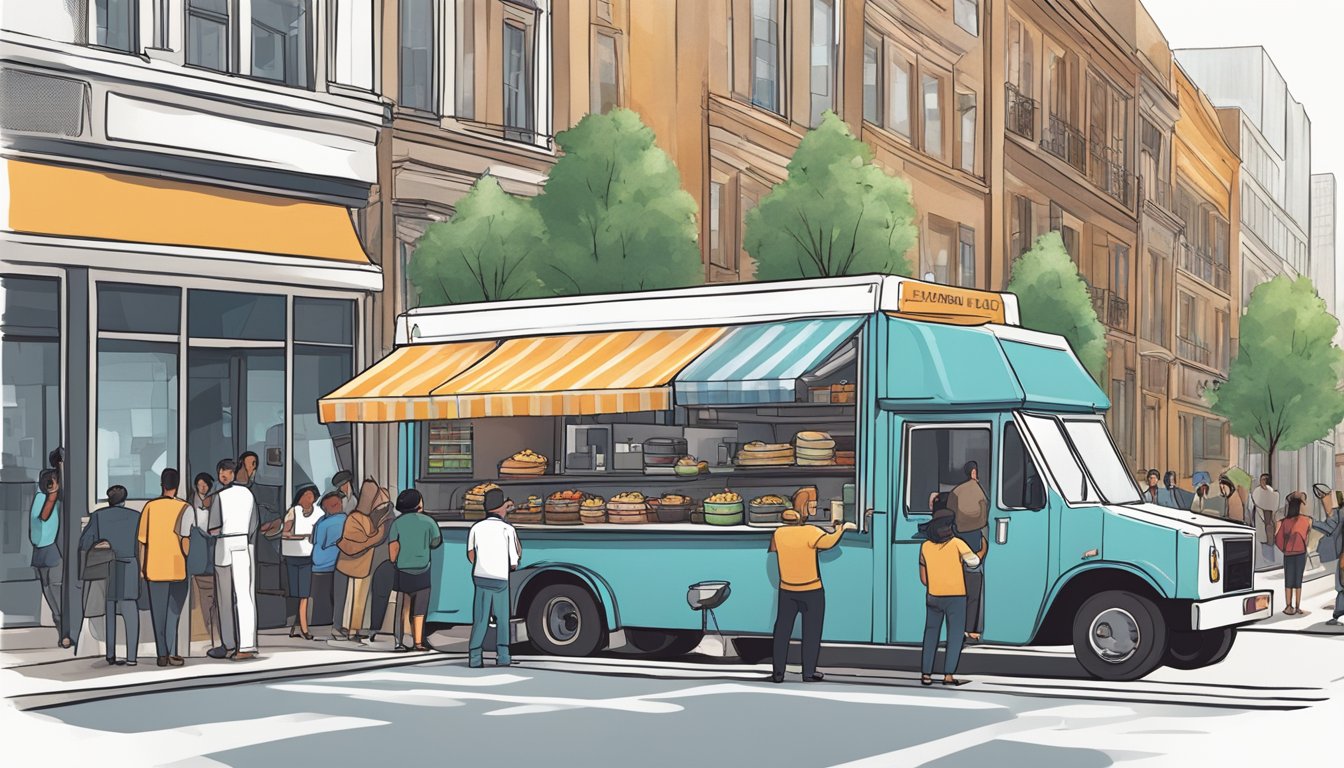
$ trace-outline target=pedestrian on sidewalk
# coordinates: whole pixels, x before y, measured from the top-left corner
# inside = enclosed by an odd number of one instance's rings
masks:
[[[1224,518],[1253,527],[1255,522],[1246,514],[1246,507],[1240,491],[1226,475],[1219,477],[1219,493],[1224,501]]]
[[[210,533],[217,538],[215,554],[216,589],[223,647],[207,652],[213,658],[231,658],[238,661],[257,658],[257,623],[255,585],[255,555],[253,540],[259,528],[258,513],[254,497],[247,487],[235,484],[235,462],[231,459],[222,459],[217,464],[217,478],[222,488],[214,495]]]
[[[1142,494],[1142,500],[1146,503],[1162,505],[1162,493],[1159,487],[1160,474],[1158,470],[1154,468],[1148,470],[1146,474],[1147,486]]]
[[[147,503],[141,511],[137,536],[142,577],[147,581],[156,649],[156,659],[158,667],[183,666],[184,660],[178,652],[178,633],[180,616],[187,597],[187,557],[194,520],[188,504],[177,497],[179,474],[175,468],[167,468],[160,473],[161,496]]]
[[[281,547],[287,572],[287,598],[297,601],[296,612],[289,634],[291,638],[301,636],[308,641],[314,639],[309,630],[309,600],[311,595],[313,566],[313,546],[312,535],[316,524],[325,513],[314,505],[318,498],[318,489],[311,484],[298,489],[293,505],[284,516],[281,537]]]
[[[108,505],[95,511],[81,535],[79,544],[81,552],[89,552],[97,546],[110,549],[113,557],[109,570],[105,594],[105,655],[108,665],[136,666],[139,634],[138,604],[140,575],[137,548],[137,536],[141,514],[124,506],[128,493],[126,487],[115,485],[106,490]],[[125,655],[121,661],[115,656],[117,614],[122,616],[126,631]]]
[[[347,515],[344,509],[343,497],[337,492],[332,491],[323,495],[318,503],[323,512],[322,517],[315,523],[312,535],[313,549],[312,553],[313,573],[312,594],[320,601],[323,608],[328,611],[331,625],[331,639],[344,641],[348,636],[344,618],[345,597],[348,584],[346,577],[336,569],[340,552],[339,545]],[[315,617],[320,615],[314,610]]]
[[[1190,503],[1189,509],[1193,512],[1210,516],[1221,517],[1225,516],[1222,510],[1219,510],[1216,502],[1209,498],[1210,486],[1210,475],[1202,470],[1194,473],[1192,480],[1195,491]]]
[[[340,470],[331,478],[332,490],[339,494],[343,505],[342,511],[347,514],[355,509],[357,499],[352,489],[353,474],[347,470]]]
[[[1275,515],[1281,503],[1280,495],[1271,485],[1271,477],[1268,473],[1260,474],[1258,486],[1251,493],[1251,500],[1255,511],[1254,517],[1262,527],[1265,545],[1270,545],[1274,544]]]
[[[59,472],[54,467],[40,471],[37,482],[38,490],[31,505],[29,535],[32,552],[30,563],[37,575],[43,596],[51,613],[56,630],[59,647],[68,648],[73,645],[62,623],[62,608],[63,562],[57,542],[60,527],[61,507],[59,500],[60,485]]]
[[[349,579],[346,600],[346,624],[349,640],[363,644],[368,638],[361,635],[369,605],[374,549],[386,536],[386,527],[382,524],[386,510],[375,510],[376,518],[357,505],[355,509],[347,515],[338,547],[340,551],[336,568]]]
[[[839,524],[830,534],[818,526],[806,524],[809,509],[786,509],[782,514],[783,526],[775,530],[767,551],[776,553],[778,566],[777,614],[773,629],[772,662],[772,682],[782,683],[785,678],[788,650],[796,618],[801,614],[802,634],[802,679],[806,682],[820,682],[825,675],[817,670],[825,615],[825,592],[819,569],[818,553],[837,546],[846,531],[855,529],[852,523]]]
[[[216,543],[209,533],[214,479],[207,473],[199,473],[194,477],[191,498],[192,527],[187,550],[187,569],[191,579],[193,594],[193,604],[199,611],[204,626],[209,636],[210,648],[222,647],[222,642],[217,601],[213,561]]]
[[[518,567],[521,556],[521,545],[514,527],[506,521],[515,506],[498,487],[485,492],[484,504],[488,516],[472,525],[468,535],[466,557],[473,567],[473,620],[469,643],[469,665],[474,668],[483,667],[483,648],[491,616],[496,622],[496,666],[509,666],[511,662],[509,647],[511,638],[509,584],[510,574]]]
[[[927,540],[920,545],[919,572],[921,581],[926,587],[926,617],[921,662],[921,685],[931,685],[940,633],[946,624],[946,651],[943,667],[943,685],[958,685],[962,682],[955,675],[963,645],[967,598],[966,569],[978,567],[988,543],[983,540],[979,552],[972,551],[964,540],[954,535],[955,515],[950,509],[936,509],[926,529]]]
[[[1302,613],[1300,606],[1302,586],[1307,557],[1307,539],[1311,524],[1310,517],[1302,514],[1302,508],[1305,502],[1304,494],[1296,492],[1289,495],[1284,519],[1277,524],[1274,533],[1274,544],[1284,554],[1285,604],[1284,615],[1296,615]]]
[[[396,505],[399,515],[392,523],[388,537],[390,555],[395,568],[395,589],[401,596],[402,609],[396,619],[398,626],[412,625],[414,650],[425,651],[430,649],[424,644],[424,622],[430,596],[431,582],[430,577],[431,551],[442,545],[442,537],[438,524],[424,513],[423,498],[419,490],[407,489],[399,494]],[[398,644],[400,650],[406,650],[403,642]]]

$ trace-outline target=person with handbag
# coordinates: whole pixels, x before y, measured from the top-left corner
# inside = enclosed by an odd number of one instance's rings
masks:
[[[186,558],[194,520],[188,504],[176,497],[180,474],[173,467],[161,471],[160,482],[162,496],[145,504],[141,512],[137,536],[142,576],[147,583],[158,666],[182,666],[185,660],[178,653],[178,632],[180,617],[188,592]]]
[[[337,570],[348,578],[345,623],[350,641],[362,643],[368,639],[360,634],[365,621],[370,594],[374,548],[385,538],[386,530],[383,524],[386,511],[386,501],[371,514],[365,504],[372,504],[375,496],[385,496],[385,490],[380,494],[369,495],[363,492],[354,510],[347,515],[338,547],[340,551],[337,562]]]
[[[124,506],[128,493],[126,487],[115,485],[107,489],[108,506],[94,511],[80,538],[79,547],[81,552],[88,553],[101,545],[111,552],[112,558],[108,565],[105,590],[105,657],[108,665],[136,666],[139,634],[139,619],[138,606],[140,571],[137,547],[140,513]],[[125,655],[121,661],[115,657],[117,614],[122,616],[126,631]]]
[[[955,675],[965,638],[964,634],[967,611],[967,590],[966,569],[978,567],[987,547],[987,540],[982,540],[981,549],[976,553],[956,533],[956,514],[940,504],[925,529],[926,540],[920,545],[919,572],[921,581],[926,587],[926,618],[921,661],[921,685],[931,685],[940,634],[945,624],[947,641],[943,667],[943,685],[958,685],[962,683]]]
[[[1302,586],[1307,557],[1308,534],[1311,528],[1311,516],[1302,514],[1302,508],[1305,503],[1305,495],[1299,492],[1289,494],[1284,518],[1275,525],[1273,539],[1275,546],[1284,554],[1285,615],[1297,615],[1303,613],[1300,607]]]

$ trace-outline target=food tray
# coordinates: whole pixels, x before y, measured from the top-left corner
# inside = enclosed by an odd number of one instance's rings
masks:
[[[657,500],[651,500],[649,506],[659,523],[683,523],[688,521],[694,509],[694,504],[682,504],[678,505],[664,504]]]

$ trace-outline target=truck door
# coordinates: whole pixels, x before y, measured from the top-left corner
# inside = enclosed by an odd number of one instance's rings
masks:
[[[994,422],[992,418],[963,417],[953,420],[927,419],[922,416],[904,419],[900,430],[892,432],[900,442],[900,482],[893,485],[890,505],[892,526],[891,593],[894,606],[890,619],[889,636],[894,643],[915,644],[921,642],[925,617],[925,588],[919,578],[919,550],[924,539],[918,527],[931,519],[930,501],[932,493],[949,493],[967,482],[977,482],[987,496],[994,483],[993,450]],[[968,469],[973,463],[978,478],[971,480]]]
[[[1050,497],[1032,451],[1014,417],[1002,416],[997,473],[998,484],[991,496],[988,552],[984,560],[983,636],[986,641],[1019,644],[1029,642],[1035,631],[1048,584],[1051,525]]]

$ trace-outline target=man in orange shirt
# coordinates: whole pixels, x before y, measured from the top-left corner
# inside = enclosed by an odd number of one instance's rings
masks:
[[[825,676],[816,670],[820,649],[825,607],[824,591],[819,571],[818,553],[836,546],[846,530],[854,530],[854,523],[845,523],[829,533],[814,525],[805,525],[806,513],[788,509],[781,515],[785,525],[774,531],[768,551],[777,553],[779,570],[778,607],[773,636],[773,682],[784,682],[788,648],[796,617],[802,613],[802,675],[805,682],[820,682]]]
[[[179,472],[173,468],[162,470],[160,482],[162,495],[144,505],[139,521],[138,536],[141,568],[148,587],[158,667],[181,666],[185,661],[178,653],[178,628],[181,612],[188,593],[186,560],[194,517],[186,513],[188,505],[176,496],[179,483]]]

